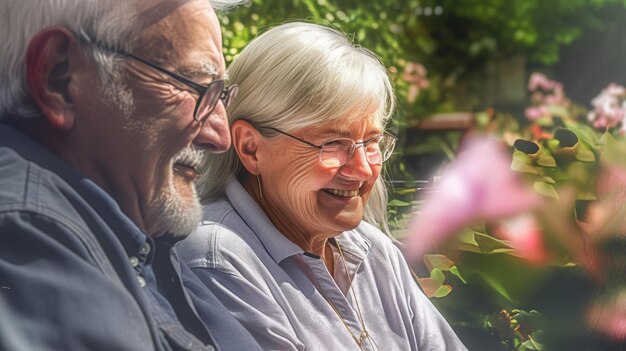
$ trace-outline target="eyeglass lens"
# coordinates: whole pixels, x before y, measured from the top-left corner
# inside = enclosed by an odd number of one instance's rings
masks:
[[[217,80],[210,83],[204,93],[199,99],[196,106],[196,110],[194,114],[194,120],[201,122],[205,121],[215,108],[218,102],[220,96],[224,88],[224,80]]]
[[[336,139],[322,145],[320,152],[320,160],[324,165],[332,167],[338,167],[343,165],[350,161],[358,147],[363,146],[365,155],[367,160],[370,164],[380,164],[388,159],[392,154],[395,143],[395,138],[385,134],[383,134],[369,140],[364,143],[356,143],[350,139]]]
[[[199,98],[194,115],[194,119],[199,122],[204,122],[214,110],[220,98],[225,108],[232,102],[236,95],[239,87],[236,84],[232,85],[225,89],[224,88],[225,85],[223,80],[216,80],[209,84],[204,94]]]

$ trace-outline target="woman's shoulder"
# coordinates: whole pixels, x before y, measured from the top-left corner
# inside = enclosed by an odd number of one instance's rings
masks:
[[[372,224],[362,221],[357,228],[349,232],[349,240],[358,247],[360,247],[365,254],[364,258],[365,262],[371,263],[376,262],[376,271],[388,271],[387,274],[400,275],[408,269],[406,261],[399,247],[399,242],[395,240]]]
[[[369,246],[370,250],[382,251],[388,253],[399,253],[396,244],[392,238],[377,227],[365,221],[361,221],[361,223],[352,231],[355,233],[366,241]]]
[[[203,210],[203,219],[197,229],[186,238],[177,244],[176,248],[181,260],[191,268],[201,268],[230,269],[239,261],[253,260],[256,255],[253,246],[258,243],[257,237],[238,214],[227,199],[221,199],[204,205]]]

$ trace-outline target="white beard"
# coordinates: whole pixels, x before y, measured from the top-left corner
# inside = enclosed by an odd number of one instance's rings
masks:
[[[150,210],[151,214],[150,219],[157,221],[150,226],[159,229],[159,232],[167,233],[177,237],[183,237],[188,235],[196,229],[202,218],[202,209],[194,184],[193,187],[193,197],[190,199],[184,199],[171,182],[167,190],[159,194],[152,204]]]

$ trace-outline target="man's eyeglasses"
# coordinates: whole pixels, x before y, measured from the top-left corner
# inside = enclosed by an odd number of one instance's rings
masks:
[[[355,151],[358,147],[363,146],[365,155],[368,163],[378,165],[390,158],[393,152],[397,138],[391,134],[383,133],[361,142],[357,142],[348,138],[340,138],[331,140],[320,145],[317,145],[275,128],[268,128],[315,148],[319,149],[319,158],[321,163],[329,167],[339,167],[344,165],[352,159]]]
[[[82,41],[90,45],[93,45],[99,48],[119,55],[133,59],[162,73],[167,75],[184,84],[194,89],[199,94],[194,111],[193,117],[195,121],[202,123],[209,117],[216,107],[219,100],[221,100],[225,108],[232,102],[236,95],[238,90],[238,85],[234,84],[225,88],[225,83],[223,79],[214,80],[206,86],[197,83],[187,78],[152,63],[144,59],[120,49],[116,49],[91,39],[85,32],[81,31],[77,37]]]

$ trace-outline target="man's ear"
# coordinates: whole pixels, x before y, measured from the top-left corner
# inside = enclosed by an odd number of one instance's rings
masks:
[[[233,146],[237,153],[243,165],[250,174],[258,175],[258,148],[261,136],[256,128],[246,121],[242,120],[237,120],[232,124],[231,129],[232,140]]]
[[[29,43],[26,55],[26,76],[28,88],[33,99],[46,119],[53,127],[64,130],[71,129],[75,121],[75,115],[73,99],[70,93],[71,72],[73,66],[71,50],[76,48],[78,44],[74,35],[66,29],[61,27],[50,27],[36,34]]]

